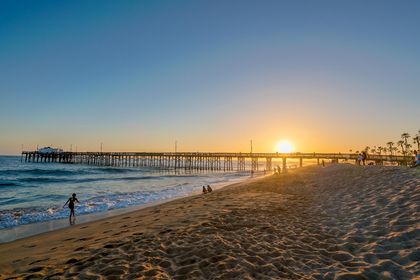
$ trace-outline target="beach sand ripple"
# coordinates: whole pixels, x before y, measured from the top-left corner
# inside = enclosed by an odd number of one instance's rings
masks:
[[[91,279],[361,279],[412,279],[420,277],[420,253],[419,249],[420,229],[420,174],[418,170],[396,167],[331,165],[324,168],[316,166],[306,167],[287,174],[277,175],[233,185],[209,194],[190,197],[104,220],[36,236],[26,239],[0,245],[0,278]]]

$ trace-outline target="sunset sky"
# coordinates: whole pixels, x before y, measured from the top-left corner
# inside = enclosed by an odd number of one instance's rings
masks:
[[[178,140],[178,151],[217,151],[248,152],[252,138],[255,152],[273,152],[280,140],[287,139],[301,152],[342,152],[399,140],[400,133],[407,132],[413,135],[420,129],[420,1],[261,1],[233,0],[225,1],[10,1],[0,1],[0,154],[19,154],[23,144],[25,151],[49,145],[82,151],[98,151],[102,141],[104,151],[174,151],[174,141]]]

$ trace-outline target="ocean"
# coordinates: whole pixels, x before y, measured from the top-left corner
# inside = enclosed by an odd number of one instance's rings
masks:
[[[0,156],[0,236],[3,230],[30,224],[67,218],[69,214],[69,208],[63,206],[72,193],[76,193],[79,201],[75,208],[76,216],[109,211],[134,206],[139,206],[200,192],[203,185],[210,185],[214,188],[246,179],[250,176],[249,171],[243,172],[212,172],[161,170],[143,167],[103,167],[71,164],[49,163],[29,163],[21,162],[21,158],[17,156]]]

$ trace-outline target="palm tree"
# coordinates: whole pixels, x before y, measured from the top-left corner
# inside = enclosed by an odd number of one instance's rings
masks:
[[[397,143],[397,145],[401,147],[401,153],[404,155],[405,154],[404,149],[404,141],[403,140],[399,140]]]
[[[412,146],[412,145],[408,143],[406,144],[405,145],[405,150],[407,155],[411,154],[410,153],[410,149]]]
[[[404,133],[402,134],[401,135],[401,139],[404,140],[405,144],[406,143],[408,138],[410,137],[409,133]]]
[[[370,147],[368,146],[366,146],[364,150],[366,153],[369,153]]]
[[[392,154],[393,150],[394,142],[390,141],[391,142],[387,142],[388,148],[389,152],[390,150],[391,155],[394,155]]]
[[[401,138],[404,142],[404,146],[406,146],[408,143],[408,138],[410,138],[410,135],[407,133],[403,133],[401,136]],[[402,153],[405,155],[407,152],[407,150],[404,151],[406,152]]]
[[[384,148],[381,146],[379,146],[377,147],[378,155],[382,155],[381,154]]]
[[[383,151],[385,155],[387,151],[388,151],[386,147],[383,147],[382,151]]]

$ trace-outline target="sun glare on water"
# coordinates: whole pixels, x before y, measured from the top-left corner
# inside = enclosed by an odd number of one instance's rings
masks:
[[[286,140],[281,140],[283,141],[278,142],[276,146],[276,152],[281,153],[289,153],[293,151],[293,146],[290,142]]]

